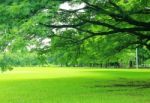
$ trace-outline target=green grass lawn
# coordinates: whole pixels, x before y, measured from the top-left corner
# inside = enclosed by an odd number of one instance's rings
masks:
[[[101,69],[79,68],[60,68],[56,67],[44,68],[40,68],[33,67],[35,68],[16,68],[10,72],[5,72],[0,74],[0,102],[3,103],[150,103],[150,70],[143,69],[139,70],[134,69],[134,70],[128,69],[130,70],[120,69]]]

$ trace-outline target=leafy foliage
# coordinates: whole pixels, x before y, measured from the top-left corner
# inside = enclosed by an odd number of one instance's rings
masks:
[[[23,54],[28,51],[26,47],[32,46],[36,47],[29,52],[36,50],[39,56],[37,59],[40,60],[39,64],[46,63],[45,59],[50,55],[52,63],[61,65],[72,66],[89,66],[94,65],[103,66],[107,66],[115,63],[119,66],[123,64],[129,65],[128,64],[130,61],[135,62],[135,56],[134,49],[138,47],[140,51],[141,65],[145,61],[149,59],[150,39],[150,26],[150,2],[147,0],[83,0],[35,0],[1,0],[0,3],[0,43],[0,50],[3,54],[7,51],[14,53],[18,53],[19,50]],[[51,38],[50,46],[41,47],[42,43],[41,43],[44,38]],[[59,8],[66,3],[71,9],[65,8]],[[5,64],[9,64],[8,62]]]

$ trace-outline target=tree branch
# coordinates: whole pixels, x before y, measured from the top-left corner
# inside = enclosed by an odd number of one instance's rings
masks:
[[[138,21],[130,17],[126,14],[122,14],[124,15],[120,14],[112,13],[112,10],[111,12],[104,9],[96,5],[93,5],[89,3],[86,1],[82,0],[89,8],[95,11],[99,12],[103,11],[103,14],[109,15],[110,16],[116,20],[123,21],[129,23],[129,24],[138,26],[149,27],[150,26],[150,22],[146,22]],[[114,6],[120,9],[120,8],[113,3]]]
[[[45,26],[45,27],[54,28],[74,28],[85,25],[87,23],[83,22],[81,22],[77,24],[70,24],[66,25],[68,24],[60,25],[51,25],[40,23],[38,24]]]

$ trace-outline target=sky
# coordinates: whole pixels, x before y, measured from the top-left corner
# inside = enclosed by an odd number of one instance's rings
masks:
[[[72,10],[83,8],[85,7],[85,3],[77,4],[73,6],[72,6],[68,4],[70,3],[66,2],[60,5],[60,7],[61,9]]]

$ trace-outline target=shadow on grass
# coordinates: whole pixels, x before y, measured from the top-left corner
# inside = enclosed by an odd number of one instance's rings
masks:
[[[115,80],[109,81],[107,82],[111,82],[111,83],[103,85],[104,84],[99,84],[97,83],[89,88],[110,88],[112,89],[107,91],[124,91],[128,89],[128,88],[135,89],[149,89],[150,87],[150,81],[148,80],[146,81],[145,79],[145,81],[131,80],[123,78],[119,78],[118,80],[114,81]]]

